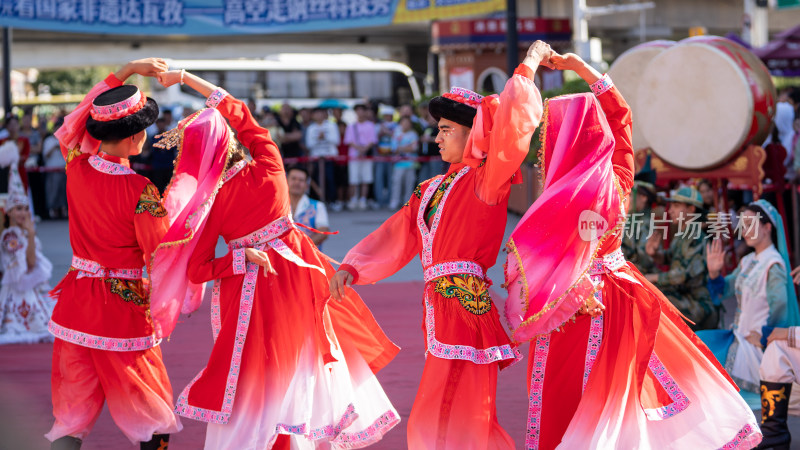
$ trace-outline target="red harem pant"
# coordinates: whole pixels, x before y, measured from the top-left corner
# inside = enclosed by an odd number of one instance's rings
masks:
[[[464,360],[446,360],[428,355],[426,360],[420,385],[411,411],[407,428],[408,448],[416,450],[459,450],[514,449],[514,442],[498,423],[496,415],[496,392],[498,369],[498,363],[478,364]]]
[[[53,409],[55,422],[50,432],[45,435],[51,441],[69,435],[83,439],[88,435],[102,410],[104,400],[108,401],[109,410],[116,424],[129,440],[134,443],[151,440],[153,434],[170,434],[181,430],[182,426],[172,409],[173,402],[172,389],[162,359],[160,348],[156,347],[141,351],[119,352],[95,349],[77,345],[60,339],[54,339],[51,382]]]

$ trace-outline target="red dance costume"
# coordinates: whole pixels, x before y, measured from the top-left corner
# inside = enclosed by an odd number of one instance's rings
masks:
[[[507,275],[510,296],[506,308],[520,302],[531,305],[513,336],[520,341],[532,338],[528,362],[529,388],[528,449],[602,448],[607,449],[656,448],[750,448],[761,440],[752,413],[738,395],[734,384],[670,302],[623,258],[621,251],[621,222],[616,229],[612,222],[624,216],[623,199],[631,193],[634,172],[630,108],[607,76],[592,86],[596,100],[587,93],[551,99],[543,128],[543,159],[547,179],[542,196],[521,220],[509,244],[509,269],[514,265],[515,275]],[[613,225],[595,244],[595,253],[569,252],[577,239],[578,211],[572,216],[569,203],[579,203],[588,195],[592,211],[607,210],[607,214],[597,215]],[[562,265],[575,267],[585,257],[589,267],[581,266],[579,279],[565,293],[551,286]],[[593,295],[605,305],[605,312],[596,317],[575,314],[588,295]],[[561,245],[566,256],[549,259],[562,249],[551,250],[546,241],[563,232]],[[598,187],[600,194],[586,194],[586,186],[606,175],[608,185]],[[551,226],[542,222],[566,201],[560,221]],[[549,295],[556,300],[535,311],[534,302]],[[594,160],[595,169],[580,174],[580,164]],[[581,114],[579,105],[597,115]],[[575,182],[579,187],[562,187]],[[608,163],[596,163],[608,157]],[[592,144],[599,148],[590,153]]]
[[[52,369],[52,395],[55,423],[47,436],[51,441],[67,435],[83,438],[88,434],[101,411],[105,399],[116,424],[132,442],[149,441],[154,434],[167,434],[179,431],[182,427],[172,410],[172,391],[149,314],[149,298],[147,286],[142,278],[144,265],[149,264],[150,256],[169,226],[158,191],[148,179],[133,172],[127,160],[101,153],[93,155],[62,146],[62,151],[69,152],[67,167],[67,194],[70,211],[70,241],[73,251],[72,268],[50,294],[57,300],[49,328],[55,336]],[[96,86],[65,122],[65,127],[75,130],[86,125],[78,119],[98,94],[123,83],[112,74]]]
[[[326,258],[291,220],[288,188],[280,152],[267,131],[260,127],[244,103],[219,89],[210,95],[207,105],[217,109],[236,131],[238,140],[251,151],[252,162],[240,161],[226,172],[197,245],[188,263],[188,277],[193,284],[214,280],[212,295],[212,326],[214,345],[207,365],[179,396],[176,411],[183,416],[208,422],[206,449],[271,449],[280,435],[291,436],[293,448],[313,448],[321,442],[333,448],[360,448],[376,442],[399,421],[399,416],[388,401],[374,375],[400,351],[387,339],[360,298],[353,293],[341,302],[330,301],[328,282],[334,271]],[[275,273],[269,273],[245,259],[246,247],[266,251]],[[224,257],[214,257],[219,235],[225,239],[230,250]]]
[[[510,187],[522,161],[528,153],[530,138],[541,116],[541,99],[533,81],[533,70],[522,64],[506,85],[502,94],[484,98],[480,104],[461,164],[451,164],[447,173],[420,184],[404,207],[358,244],[346,255],[341,269],[352,273],[355,284],[370,284],[390,276],[404,266],[416,255],[420,255],[426,281],[423,302],[427,361],[408,424],[408,446],[414,449],[465,449],[514,448],[513,441],[497,422],[495,400],[498,369],[514,363],[520,357],[500,322],[498,312],[489,295],[486,271],[495,263],[505,230]]]

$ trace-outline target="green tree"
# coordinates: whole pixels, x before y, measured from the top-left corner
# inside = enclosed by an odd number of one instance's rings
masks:
[[[48,70],[40,72],[38,79],[34,85],[36,92],[40,92],[40,86],[43,85],[49,86],[50,93],[54,95],[65,94],[80,94],[88,92],[96,83],[103,80],[109,72],[108,68],[96,67],[82,68],[62,70]]]

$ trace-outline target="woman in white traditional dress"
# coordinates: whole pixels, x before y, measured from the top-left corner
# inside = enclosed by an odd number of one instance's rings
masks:
[[[47,294],[50,288],[48,284],[52,271],[52,263],[41,253],[41,243],[37,237],[28,204],[28,197],[20,193],[11,192],[6,201],[7,228],[0,235],[0,262],[3,274],[0,292],[0,344],[29,343],[52,341],[52,336],[48,331],[48,324],[55,303]]]
[[[730,331],[711,330],[697,333],[710,347],[740,388],[760,394],[760,383],[759,368],[767,338],[773,329],[800,325],[800,318],[795,291],[791,281],[782,219],[775,208],[765,200],[759,200],[748,205],[740,216],[742,236],[749,247],[754,248],[753,252],[743,257],[738,266],[732,273],[724,277],[720,276],[725,253],[719,239],[707,247],[707,262],[709,273],[709,289],[713,297],[727,298],[735,295],[737,302],[736,315]]]

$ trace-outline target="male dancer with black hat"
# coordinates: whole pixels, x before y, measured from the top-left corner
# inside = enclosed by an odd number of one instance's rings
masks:
[[[151,255],[170,225],[157,188],[146,178],[130,170],[128,157],[139,154],[146,139],[145,129],[157,120],[159,106],[135,86],[122,84],[133,73],[152,77],[168,68],[163,60],[150,58],[129,63],[94,87],[77,108],[65,118],[64,124],[56,134],[67,162],[67,194],[70,213],[70,241],[73,251],[72,265],[68,273],[50,294],[57,300],[49,328],[55,336],[51,377],[54,425],[46,437],[52,441],[51,449],[78,449],[98,418],[105,400],[118,427],[133,443],[141,442],[141,449],[166,449],[170,433],[179,432],[181,425],[172,409],[172,391],[150,317],[148,287],[142,277],[142,265],[149,264]]]
[[[420,254],[426,282],[424,296],[427,357],[422,378],[407,425],[408,448],[417,449],[512,449],[515,443],[497,422],[495,401],[498,369],[508,366],[520,357],[502,326],[488,291],[490,284],[486,272],[496,261],[505,230],[510,186],[520,181],[519,166],[527,154],[531,138],[542,114],[540,95],[532,80],[539,64],[547,64],[551,50],[546,43],[537,40],[500,94],[484,98],[468,89],[455,88],[430,102],[429,110],[438,123],[437,143],[443,160],[451,164],[448,172],[420,184],[404,207],[347,253],[340,269],[331,281],[331,293],[336,298],[343,296],[346,285],[374,283],[391,275],[408,263],[416,254]]]

